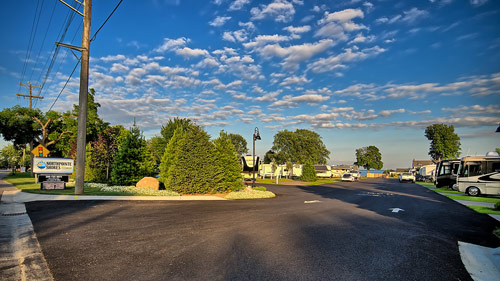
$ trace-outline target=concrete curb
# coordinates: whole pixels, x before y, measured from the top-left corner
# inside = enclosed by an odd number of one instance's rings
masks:
[[[53,280],[53,277],[49,269],[40,247],[30,219],[26,212],[24,203],[1,203],[0,206],[0,241],[2,242],[0,248],[0,274],[3,280]]]
[[[467,243],[459,241],[458,243],[459,249],[463,264],[469,273],[472,279],[476,281],[493,281],[500,280],[500,248],[489,248]]]
[[[146,200],[153,201],[177,201],[181,200],[184,201],[215,200],[228,200],[226,199],[214,196],[106,196],[84,195],[79,196],[71,195],[53,195],[37,194],[22,192],[19,190],[14,191],[4,191],[2,198],[2,202],[11,203],[23,203],[37,201],[70,201],[93,200],[115,200],[142,201]]]

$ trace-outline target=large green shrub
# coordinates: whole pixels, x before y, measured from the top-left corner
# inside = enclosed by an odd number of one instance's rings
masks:
[[[147,149],[146,142],[139,129],[139,128],[134,125],[130,131],[131,133],[124,138],[112,164],[111,179],[111,183],[114,185],[134,185],[145,176],[153,176],[155,171],[155,161],[151,152]]]
[[[184,194],[203,193],[216,193],[220,191],[222,179],[222,174],[217,172],[214,144],[210,140],[209,135],[200,127],[195,125],[191,125],[185,130],[176,130],[166,149],[162,159],[162,164],[160,165],[161,179],[165,183],[165,188],[174,191]]]
[[[493,209],[496,210],[500,211],[500,202],[499,202],[495,203],[495,204]]]
[[[316,171],[314,167],[311,163],[306,163],[303,167],[302,171],[302,175],[301,180],[310,182],[315,181],[317,180]]]

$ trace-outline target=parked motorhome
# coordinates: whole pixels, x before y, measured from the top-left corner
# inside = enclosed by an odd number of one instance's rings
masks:
[[[431,165],[426,165],[419,168],[417,176],[417,180],[429,182],[433,182],[436,168],[436,165],[434,164],[429,164]]]
[[[458,170],[460,163],[460,159],[447,159],[440,161],[437,165],[435,173],[435,180],[434,182],[437,188],[443,187],[447,187],[452,188],[456,181]]]
[[[454,185],[454,189],[466,193],[471,196],[488,195],[500,195],[500,156],[474,156],[470,157],[463,157],[460,162],[457,181],[456,185]]]
[[[333,175],[331,169],[332,168],[328,165],[314,165],[316,172],[316,176],[320,178],[331,178]]]

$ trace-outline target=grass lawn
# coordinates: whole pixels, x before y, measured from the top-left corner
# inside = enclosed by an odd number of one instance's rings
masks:
[[[24,192],[40,194],[61,195],[75,195],[75,191],[73,187],[62,190],[40,190],[40,183],[35,183],[35,179],[31,177],[30,173],[17,173],[14,175],[10,175],[4,178],[4,180],[14,185],[18,189]],[[84,190],[84,195],[100,195],[107,196],[105,195],[120,196],[140,196],[145,194],[134,193],[116,192],[108,192],[102,191],[98,188],[94,188],[86,187]]]
[[[278,180],[278,184],[288,184],[292,185],[295,184],[314,185],[318,185],[330,183],[340,182],[341,180],[340,178],[320,179],[314,182],[305,182],[297,180],[282,178]],[[269,184],[276,184],[276,180],[275,179],[271,179],[265,178],[267,179],[256,179],[256,183]]]
[[[435,188],[437,187],[433,184],[435,183],[423,182],[417,182],[417,184],[419,184],[427,188]]]
[[[500,215],[500,211],[495,210],[491,207],[479,206],[466,206],[468,207],[479,213],[489,214]]]
[[[451,199],[458,200],[473,201],[478,202],[495,203],[500,202],[500,198],[496,197],[483,197],[465,196],[460,196],[450,195],[446,195],[447,197]]]

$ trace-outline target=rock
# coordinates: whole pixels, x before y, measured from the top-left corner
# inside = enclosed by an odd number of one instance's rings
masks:
[[[159,190],[160,183],[159,182],[156,178],[150,177],[145,177],[139,181],[136,185],[136,187],[141,188],[149,188],[155,190]]]

